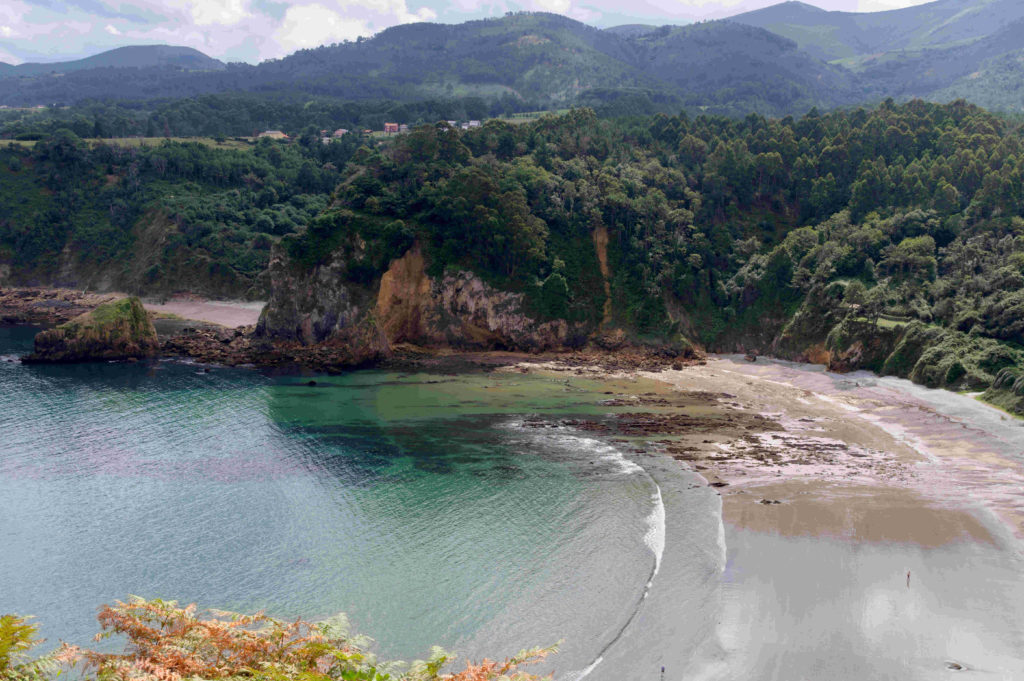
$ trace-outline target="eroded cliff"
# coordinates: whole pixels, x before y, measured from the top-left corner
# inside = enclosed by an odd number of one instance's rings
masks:
[[[563,319],[541,321],[528,312],[524,294],[498,290],[473,273],[463,270],[438,277],[428,275],[426,258],[418,244],[393,261],[377,281],[366,283],[356,280],[349,264],[360,260],[362,246],[357,239],[334,251],[323,263],[309,270],[298,267],[281,251],[275,253],[270,266],[272,294],[257,326],[257,335],[279,342],[347,348],[354,360],[388,356],[392,347],[400,344],[473,350],[495,350],[544,351],[578,347],[585,341],[589,330],[583,323],[571,324]]]

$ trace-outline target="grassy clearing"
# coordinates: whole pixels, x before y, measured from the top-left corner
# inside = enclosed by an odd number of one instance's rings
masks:
[[[513,124],[521,124],[534,122],[547,115],[560,116],[568,113],[571,109],[557,109],[559,110],[529,112],[510,114],[499,117],[500,120]]]
[[[893,329],[908,326],[913,320],[902,320],[889,318],[882,316],[877,319],[876,325],[880,328]],[[860,323],[870,323],[873,321],[866,317],[856,317],[853,321]],[[919,322],[925,327],[934,328],[941,328],[939,324]]]

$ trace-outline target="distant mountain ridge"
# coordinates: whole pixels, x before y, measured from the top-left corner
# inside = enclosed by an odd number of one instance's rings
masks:
[[[713,113],[783,115],[805,113],[810,107],[830,108],[875,102],[888,98],[942,98],[964,96],[991,108],[1024,111],[1024,90],[1013,85],[1024,82],[1024,0],[939,0],[922,5],[876,13],[831,12],[800,2],[787,2],[724,20],[681,26],[624,25],[602,30],[557,14],[523,13],[453,25],[425,23],[398,25],[367,39],[304,50],[256,65],[224,64],[192,49],[165,46],[123,48],[75,62],[42,65],[0,66],[0,104],[19,106],[101,100],[144,100],[239,92],[295,97],[323,96],[346,100],[416,101],[473,97],[553,109],[582,103],[598,107],[631,101],[621,112],[689,108]]]
[[[78,60],[48,63],[25,63],[18,65],[0,63],[0,78],[9,77],[27,77],[54,74],[63,74],[99,68],[134,68],[167,67],[197,71],[220,70],[226,68],[225,64],[193,48],[167,45],[143,45],[121,47]]]
[[[1018,79],[1024,82],[1024,41],[1020,37],[1024,28],[1024,3],[1019,0],[938,0],[901,9],[870,13],[828,11],[797,1],[786,2],[732,17],[732,21],[764,29],[792,40],[803,50],[820,59],[847,67],[857,73],[878,92],[895,97],[921,96],[940,99],[963,93],[977,103],[993,108],[1024,111],[1024,102],[1019,88],[1005,87]]]
[[[223,69],[192,73],[175,70],[97,68],[71,72],[58,79],[45,74],[32,78],[0,79],[0,104],[26,105],[75,102],[90,99],[144,99],[242,91],[273,94],[299,93],[357,100],[372,99],[416,100],[473,96],[489,99],[504,97],[548,107],[564,107],[609,91],[649,93],[673,111],[684,105],[707,107],[714,112],[743,113],[754,109],[773,115],[801,112],[812,106],[830,107],[855,102],[859,92],[846,73],[800,51],[794,42],[757,28],[724,22],[620,32],[601,30],[562,16],[544,13],[518,13],[495,19],[472,21],[456,25],[421,23],[392,27],[369,39],[305,50],[257,65],[229,64]]]
[[[942,0],[900,9],[868,13],[829,11],[798,1],[793,0],[735,16],[729,20],[765,29],[793,40],[803,49],[821,59],[828,61],[861,57],[887,52],[951,46],[984,38],[1002,29],[1007,23],[1024,18],[1024,4],[1017,0]]]

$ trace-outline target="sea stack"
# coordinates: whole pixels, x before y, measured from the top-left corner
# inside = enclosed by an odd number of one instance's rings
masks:
[[[34,352],[22,359],[29,363],[64,363],[138,359],[154,357],[159,353],[159,343],[156,332],[140,300],[136,297],[129,297],[101,305],[55,328],[43,331],[36,335],[34,342]]]

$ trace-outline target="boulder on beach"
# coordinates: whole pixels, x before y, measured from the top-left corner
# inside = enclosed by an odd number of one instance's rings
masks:
[[[62,363],[153,358],[159,353],[159,343],[156,332],[140,300],[133,296],[101,305],[55,328],[43,331],[36,335],[34,342],[34,352],[22,360],[32,363]]]

